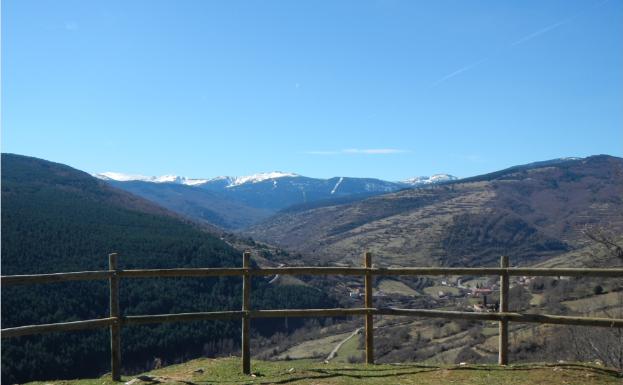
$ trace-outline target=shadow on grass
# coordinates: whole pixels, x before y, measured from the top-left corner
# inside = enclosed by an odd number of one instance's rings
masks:
[[[293,374],[281,373],[274,376],[277,377],[288,376],[288,378],[274,379],[266,382],[261,379],[261,372],[253,380],[247,379],[241,379],[237,381],[206,380],[193,383],[185,382],[189,385],[229,383],[268,385],[269,384],[285,384],[308,380],[320,380],[341,377],[356,379],[382,378],[399,377],[442,371],[486,371],[490,372],[503,371],[527,371],[539,369],[557,368],[585,372],[590,372],[614,378],[621,378],[620,372],[612,369],[570,363],[568,364],[530,364],[507,366],[466,366],[444,367],[429,365],[405,364],[397,364],[390,367],[377,367],[373,366],[358,368],[306,368],[304,373]]]

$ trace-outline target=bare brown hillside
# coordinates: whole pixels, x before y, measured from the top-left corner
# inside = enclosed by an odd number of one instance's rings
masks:
[[[342,262],[360,264],[360,254],[366,249],[376,253],[375,260],[390,265],[471,265],[494,264],[500,254],[507,254],[515,264],[534,262],[571,250],[582,245],[583,239],[579,232],[586,226],[603,225],[619,231],[623,228],[623,158],[602,155],[579,159],[522,166],[441,186],[401,191],[343,205],[331,205],[298,211],[284,212],[252,228],[248,234],[257,239],[275,244],[301,253],[308,262]]]

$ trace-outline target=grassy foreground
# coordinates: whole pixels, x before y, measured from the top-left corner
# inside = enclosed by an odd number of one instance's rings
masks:
[[[164,383],[169,384],[203,385],[214,384],[295,384],[318,385],[343,384],[407,384],[430,385],[453,384],[476,385],[562,384],[566,385],[603,384],[623,384],[623,380],[615,371],[595,366],[575,364],[546,364],[512,365],[504,368],[492,365],[439,366],[412,364],[397,365],[327,364],[306,360],[268,362],[264,361],[252,361],[253,376],[244,376],[240,374],[240,359],[236,357],[218,359],[198,359],[152,371],[139,376],[124,376],[122,381],[137,385]],[[63,385],[102,385],[121,384],[112,382],[109,375],[95,379],[35,382],[30,384]]]

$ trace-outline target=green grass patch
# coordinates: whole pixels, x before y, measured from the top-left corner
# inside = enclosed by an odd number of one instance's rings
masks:
[[[329,336],[312,340],[306,341],[292,347],[279,355],[277,359],[284,359],[288,357],[292,359],[319,358],[325,358],[337,344],[350,335],[350,332],[348,332]]]
[[[153,383],[176,384],[276,384],[321,385],[400,384],[437,385],[446,384],[481,385],[495,385],[499,384],[514,385],[550,384],[554,385],[621,384],[621,379],[615,371],[593,366],[574,364],[535,364],[511,365],[504,367],[493,365],[427,365],[415,364],[393,365],[375,365],[335,363],[325,364],[307,360],[269,362],[263,361],[252,361],[253,376],[242,375],[240,358],[234,357],[222,359],[199,359],[145,373],[153,379],[147,381],[135,380],[134,385],[141,385]],[[69,381],[46,381],[31,384],[84,385],[110,385],[114,384],[107,375],[101,378]],[[123,376],[123,382],[133,380],[137,376]]]
[[[341,346],[337,353],[337,356],[332,360],[335,362],[348,363],[349,358],[353,357],[361,359],[362,355],[365,351],[359,349],[359,345],[362,335],[358,334],[347,341]]]
[[[382,291],[388,294],[397,294],[407,296],[418,296],[419,294],[417,291],[411,288],[404,283],[396,280],[390,279],[383,279],[378,283],[377,288]]]
[[[439,292],[442,292],[451,294],[455,295],[460,293],[460,289],[454,287],[439,285],[438,286],[434,286],[428,287],[423,289],[424,292],[429,295],[435,297],[439,297]]]

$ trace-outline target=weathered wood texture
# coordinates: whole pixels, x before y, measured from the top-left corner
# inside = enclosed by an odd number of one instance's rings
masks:
[[[118,255],[112,252],[109,256],[109,270],[114,272],[110,277],[109,281],[110,289],[110,303],[109,307],[110,313],[110,318],[114,319],[110,326],[111,361],[111,373],[113,381],[120,381],[121,375],[121,352],[120,329],[121,323],[119,301],[119,279],[117,271],[118,269]]]
[[[512,322],[527,323],[557,324],[564,325],[592,326],[614,328],[623,328],[623,319],[591,317],[584,317],[562,316],[538,314],[526,314],[509,312],[505,313],[498,312],[488,313],[467,312],[459,311],[448,311],[424,309],[408,309],[386,308],[374,309],[374,314],[384,315],[407,316],[430,318],[478,320],[499,321],[505,319]]]
[[[130,325],[140,324],[159,323],[182,322],[194,321],[211,320],[236,319],[242,318],[244,311],[218,311],[216,312],[199,312],[187,313],[169,314],[147,315],[127,316],[123,318],[123,325]]]
[[[375,309],[357,308],[336,308],[334,309],[289,309],[267,310],[254,310],[250,311],[251,318],[266,318],[289,317],[341,317],[359,315],[364,315]]]
[[[0,282],[2,286],[16,285],[21,284],[38,284],[60,282],[69,281],[90,280],[109,279],[113,272],[109,271],[84,271],[82,272],[52,273],[48,274],[21,275],[5,276],[0,277]]]
[[[110,327],[115,318],[103,318],[101,319],[96,319],[59,323],[35,325],[7,328],[1,330],[1,337],[4,338],[16,337],[29,335],[40,334],[51,332],[59,332],[81,330]]]
[[[623,319],[527,314],[509,312],[508,305],[509,276],[576,276],[599,277],[623,277],[623,268],[599,269],[581,268],[508,268],[508,258],[502,257],[500,268],[439,268],[435,267],[405,268],[372,268],[371,253],[364,253],[364,267],[307,267],[251,268],[250,252],[244,252],[242,268],[198,268],[122,270],[118,268],[117,257],[115,253],[109,255],[109,270],[29,275],[1,276],[0,281],[2,286],[21,284],[35,284],[82,280],[108,279],[110,284],[110,318],[6,328],[1,330],[1,337],[5,338],[44,333],[109,327],[111,336],[111,370],[113,379],[119,381],[121,368],[120,343],[120,327],[125,325],[206,320],[242,319],[242,365],[244,374],[251,374],[250,357],[250,318],[297,317],[326,317],[365,316],[366,363],[374,363],[373,326],[373,315],[385,315],[499,321],[500,332],[499,347],[499,364],[508,364],[508,322],[552,324],[623,328]],[[241,311],[220,311],[171,314],[122,316],[119,306],[119,279],[124,278],[182,277],[214,277],[219,276],[243,276],[242,307]],[[501,292],[499,313],[487,313],[417,309],[374,308],[372,291],[374,275],[381,276],[397,276],[402,275],[425,276],[473,275],[500,275]],[[301,309],[251,310],[250,295],[252,276],[268,276],[277,274],[284,275],[349,275],[364,276],[365,308],[335,309]]]
[[[377,308],[372,309],[358,308],[338,309],[291,309],[269,310],[253,310],[249,312],[251,318],[307,317],[331,317],[360,316],[369,313],[378,315],[410,316],[414,317],[497,321],[506,319],[512,322],[571,325],[615,328],[623,328],[623,319],[609,318],[561,316],[536,314],[506,313],[483,313],[421,309]],[[114,318],[99,319],[49,324],[33,325],[2,329],[2,338],[7,338],[46,333],[109,327]],[[138,324],[168,322],[182,322],[208,320],[235,319],[242,318],[244,311],[224,311],[222,312],[205,312],[170,314],[129,316],[123,317],[123,326]]]
[[[501,319],[499,322],[499,348],[498,363],[501,365],[507,365],[508,361],[508,319]],[[508,312],[509,290],[509,275],[507,270],[500,275],[500,287],[499,312],[504,313]],[[509,263],[507,255],[500,258],[500,268],[507,268]]]
[[[242,338],[242,365],[244,374],[251,374],[250,361],[250,317],[249,313],[250,309],[250,300],[251,278],[248,272],[250,268],[250,252],[243,252],[243,267],[244,271],[243,282],[242,310],[243,312],[241,340]]]
[[[380,276],[398,276],[403,275],[426,276],[477,275],[501,275],[506,271],[509,276],[580,276],[603,277],[623,277],[623,268],[526,268],[430,268],[426,267],[418,268],[373,268],[369,269],[353,267],[285,267],[281,268],[272,268],[250,269],[249,275],[254,276],[287,275],[347,275],[362,276],[368,273]],[[176,269],[146,269],[118,270],[118,276],[122,278],[184,277],[243,276],[244,272],[242,268],[178,268]],[[4,276],[0,277],[0,285],[5,286],[23,284],[33,284],[83,280],[109,279],[113,271],[91,271],[60,273]]]
[[[371,269],[371,273],[375,275],[393,276],[396,275],[437,276],[466,275],[501,275],[506,272],[510,276],[580,276],[603,277],[623,277],[623,268],[454,268],[450,267],[446,268],[435,268],[424,267],[420,268],[383,268]]]
[[[121,270],[119,275],[124,278],[135,278],[166,277],[208,277],[231,276],[241,276],[245,273],[242,268],[177,268],[173,269],[145,269]]]
[[[252,269],[250,272],[251,275],[260,276],[267,276],[279,274],[280,275],[356,275],[361,276],[366,273],[367,269],[355,267],[282,267],[278,268],[270,268]]]
[[[367,312],[365,316],[365,340],[366,362],[368,364],[374,364],[373,324],[373,316],[372,312]],[[364,265],[367,270],[364,278],[365,294],[365,308],[373,308],[373,278],[371,272],[368,270],[372,268],[371,253],[367,252],[364,255]]]

